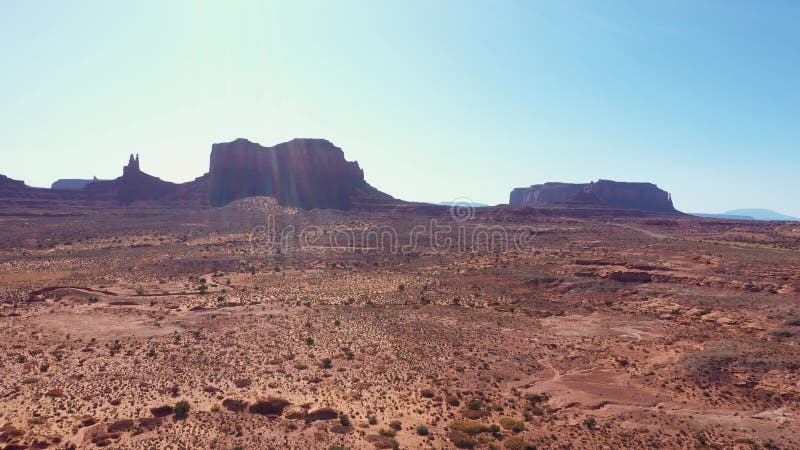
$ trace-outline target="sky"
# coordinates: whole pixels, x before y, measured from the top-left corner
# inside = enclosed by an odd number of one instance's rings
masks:
[[[510,189],[549,181],[584,182],[600,179],[652,182],[672,193],[676,207],[687,212],[718,212],[760,206],[800,217],[797,181],[800,153],[800,2],[790,1],[488,1],[182,1],[0,0],[0,173],[41,188],[60,178],[116,178],[132,152],[140,154],[142,170],[169,181],[184,183],[207,172],[211,145],[241,137],[269,146],[298,137],[326,138],[344,150],[347,159],[358,161],[371,185],[403,200],[438,202],[460,198],[488,204],[507,203]]]

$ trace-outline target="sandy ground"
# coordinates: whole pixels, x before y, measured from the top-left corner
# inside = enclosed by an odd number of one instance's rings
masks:
[[[622,448],[800,448],[798,402],[800,391],[800,256],[796,227],[778,224],[703,221],[695,219],[574,219],[554,217],[491,219],[511,228],[534,224],[541,230],[528,250],[385,253],[367,241],[355,251],[324,243],[280,253],[254,253],[247,234],[259,219],[154,215],[119,224],[113,220],[31,219],[5,229],[14,234],[0,251],[0,448],[248,449],[497,448],[513,449]],[[385,215],[315,215],[294,212],[291,220],[307,221],[325,230],[368,229],[389,224],[406,231],[423,219]]]

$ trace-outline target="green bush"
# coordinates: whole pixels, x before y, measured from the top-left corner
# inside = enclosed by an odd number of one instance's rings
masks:
[[[184,400],[185,401],[180,401],[175,405],[174,410],[174,420],[184,420],[188,417],[189,409],[190,411],[190,406],[189,402]]]
[[[500,425],[504,428],[512,431],[518,433],[525,429],[523,422],[507,417],[505,417],[500,419]]]
[[[508,450],[536,450],[537,448],[535,445],[529,444],[525,442],[520,436],[515,436],[508,439],[504,442],[504,448]]]
[[[465,433],[469,435],[475,435],[486,432],[491,432],[491,426],[479,422],[467,421],[455,421],[450,423],[449,427],[453,430],[459,431]]]
[[[471,449],[475,447],[476,443],[474,439],[468,434],[458,430],[452,430],[448,435],[450,441],[454,444],[456,448],[463,449]]]

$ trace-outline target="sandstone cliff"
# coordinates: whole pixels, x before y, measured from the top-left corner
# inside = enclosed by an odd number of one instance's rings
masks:
[[[349,209],[355,201],[374,200],[380,201],[393,200],[390,196],[375,189],[364,180],[364,174],[357,162],[346,161],[342,150],[325,139],[297,139],[270,147],[265,147],[245,139],[238,139],[232,142],[214,144],[211,151],[208,190],[211,205],[220,206],[237,199],[254,196],[268,196],[276,198],[282,205],[309,208]]]
[[[599,180],[600,181],[583,184],[559,183],[547,183],[512,190],[510,197],[510,205],[537,206],[568,203],[607,205],[612,207],[636,209],[668,213],[677,213],[673,205],[670,194],[651,183],[636,183]]]
[[[517,188],[513,189],[510,195],[510,205],[525,205],[538,206],[565,202],[571,196],[579,192],[587,186],[587,184],[581,184],[554,182],[547,182],[547,183],[536,185],[526,188]]]

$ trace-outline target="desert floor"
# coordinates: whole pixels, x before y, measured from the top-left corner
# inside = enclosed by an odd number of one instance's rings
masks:
[[[800,224],[719,221],[688,218],[564,218],[556,214],[507,217],[477,214],[465,222],[436,217],[457,233],[491,226],[498,233],[491,247],[473,239],[463,248],[440,248],[424,236],[411,248],[411,232],[434,218],[408,214],[305,212],[280,208],[268,202],[244,201],[211,211],[118,210],[84,215],[1,217],[0,227],[0,448],[263,449],[479,448],[483,449],[800,448]],[[283,249],[267,241],[264,229],[273,218],[279,227],[311,230],[288,238]],[[409,249],[390,248],[374,238],[391,228]],[[508,244],[528,232],[524,249]]]

